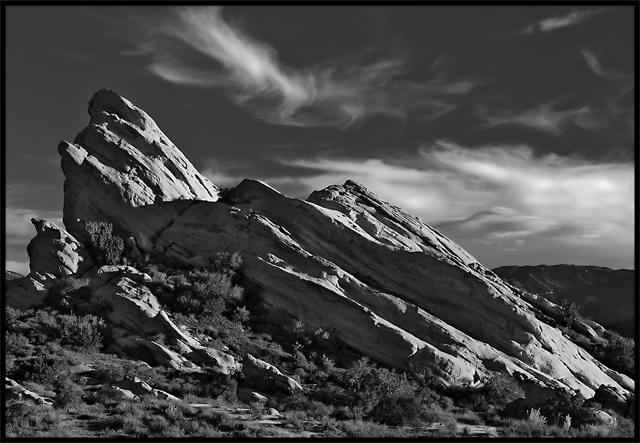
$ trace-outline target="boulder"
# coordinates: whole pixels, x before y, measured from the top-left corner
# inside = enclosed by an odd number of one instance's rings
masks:
[[[39,405],[53,406],[55,402],[51,398],[38,394],[25,388],[13,380],[5,377],[5,400],[15,399],[20,400],[27,400]]]
[[[587,406],[595,403],[599,404],[604,409],[609,409],[614,411],[622,416],[627,416],[629,410],[629,406],[627,400],[621,390],[614,387],[613,386],[601,385],[596,391],[593,397],[585,402]]]
[[[30,219],[37,233],[26,248],[30,259],[30,270],[41,273],[48,273],[57,277],[80,275],[89,270],[94,264],[86,248],[65,230],[46,220]]]
[[[151,394],[153,389],[145,382],[141,381],[139,378],[134,376],[135,377],[125,377],[123,380],[116,383],[116,387],[132,392],[134,395],[139,396],[146,394]]]
[[[503,416],[518,419],[525,419],[528,415],[529,411],[535,406],[535,402],[531,401],[530,399],[524,398],[517,398],[504,406],[502,413]]]
[[[228,375],[233,373],[238,370],[238,364],[232,356],[212,348],[202,347],[204,348],[197,349],[188,354],[187,356],[191,361],[208,366],[217,368],[219,373]]]
[[[179,398],[165,391],[158,389],[152,389],[152,394],[157,397],[165,400],[174,401],[181,401]]]
[[[90,298],[91,302],[97,305],[103,306],[107,308],[106,318],[111,322],[117,325],[120,325],[132,331],[139,331],[142,326],[150,319],[154,318],[160,311],[160,306],[155,296],[151,293],[147,287],[136,282],[125,276],[117,276],[108,283],[97,290],[91,293]]]
[[[111,222],[114,227],[114,233],[124,238],[134,237],[141,253],[150,253],[153,248],[150,239],[163,229],[194,200],[216,201],[218,197],[218,188],[199,173],[187,159],[160,130],[154,121],[143,111],[111,90],[103,89],[95,94],[89,104],[90,124],[70,143],[63,141],[57,149],[62,157],[62,167],[65,177],[64,215],[63,220],[68,232],[80,240],[87,239],[82,222],[93,221]]]
[[[574,411],[573,415],[572,427],[576,428],[588,425],[603,425],[611,427],[617,427],[617,419],[606,412],[598,409],[584,407]]]
[[[245,403],[250,404],[256,402],[260,402],[265,403],[270,399],[267,395],[256,390],[252,388],[246,387],[239,387],[237,390],[237,396],[239,400]]]
[[[32,271],[26,276],[16,280],[10,289],[6,291],[5,295],[7,306],[15,309],[26,310],[34,307],[42,303],[43,299],[47,294],[48,290],[53,284],[55,280],[55,276],[48,274],[42,274]]]
[[[290,394],[303,390],[299,383],[291,378],[283,374],[274,366],[262,360],[254,358],[251,354],[246,354],[243,360],[243,374],[247,385],[261,389],[270,390],[276,390]]]

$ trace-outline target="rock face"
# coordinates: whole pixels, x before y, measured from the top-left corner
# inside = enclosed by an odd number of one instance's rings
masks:
[[[620,375],[602,365],[565,337],[559,330],[536,319],[535,308],[512,291],[510,287],[449,240],[414,218],[383,202],[360,185],[350,182],[315,193],[306,201],[290,199],[261,182],[246,180],[229,192],[228,202],[202,203],[191,206],[158,237],[156,247],[163,248],[167,255],[187,263],[193,257],[207,257],[218,251],[240,251],[245,264],[244,275],[262,288],[264,298],[269,305],[282,308],[315,326],[335,328],[343,341],[369,356],[399,368],[408,368],[410,364],[427,365],[434,361],[443,366],[450,380],[467,381],[490,370],[506,370],[538,385],[576,389],[590,398],[598,386],[612,382]]]
[[[37,234],[31,241],[27,247],[30,260],[30,270],[42,273],[49,273],[57,277],[82,274],[94,266],[88,252],[83,245],[65,231],[49,221],[32,219],[32,223],[35,227]]]
[[[103,88],[95,94],[89,104],[90,123],[76,138],[73,143],[63,142],[57,147],[62,157],[62,168],[65,175],[64,223],[68,231],[78,239],[84,240],[86,236],[82,222],[93,221],[104,221],[113,223],[116,232],[125,238],[132,236],[137,240],[138,247],[149,252],[149,240],[195,200],[216,201],[218,197],[218,189],[208,179],[202,176],[163,133],[146,113],[112,91]]]
[[[7,288],[6,297],[8,306],[24,310],[39,304],[56,278],[61,277],[82,275],[94,265],[87,251],[81,243],[63,229],[48,221],[32,219],[37,235],[32,239],[27,248],[30,260],[30,273],[25,277],[13,279]]]
[[[298,317],[311,326],[333,329],[341,340],[367,356],[400,369],[437,367],[445,381],[469,383],[504,369],[519,380],[529,397],[557,388],[578,390],[589,399],[602,384],[627,393],[635,388],[633,380],[602,365],[552,326],[538,319],[542,306],[526,299],[461,248],[419,220],[379,199],[364,187],[351,181],[315,192],[306,201],[290,199],[264,183],[246,179],[219,202],[215,186],[202,178],[145,113],[111,91],[101,90],[90,102],[91,123],[71,144],[63,142],[59,149],[66,178],[64,220],[71,235],[83,236],[82,219],[113,222],[117,235],[134,238],[136,247],[197,268],[219,252],[240,252],[244,263],[244,276],[260,288],[265,303]],[[140,354],[144,360],[186,370],[197,370],[196,363],[233,371],[235,363],[205,348],[173,325],[137,275],[124,269],[114,274],[96,271],[88,274],[95,285],[90,300],[109,305],[116,350]],[[162,331],[171,341],[171,349],[147,336]],[[262,368],[289,390],[298,388],[268,368]],[[245,371],[261,365],[249,359],[244,364]]]

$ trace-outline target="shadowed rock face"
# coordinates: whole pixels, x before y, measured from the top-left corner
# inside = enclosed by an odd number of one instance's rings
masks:
[[[123,237],[133,236],[142,249],[155,251],[192,266],[202,266],[217,252],[241,252],[245,277],[261,288],[265,304],[285,310],[315,327],[332,327],[344,342],[368,356],[403,370],[412,365],[423,367],[437,361],[448,381],[465,382],[491,371],[508,370],[533,390],[561,387],[580,390],[588,399],[602,383],[633,391],[634,381],[605,367],[562,335],[561,331],[536,319],[537,309],[455,243],[407,213],[384,202],[361,185],[351,181],[315,192],[306,201],[288,198],[264,183],[248,179],[230,191],[224,201],[217,201],[217,188],[202,178],[145,113],[111,91],[99,91],[90,104],[91,125],[79,134],[74,144],[63,143],[59,148],[66,177],[64,220],[69,231],[84,235],[77,219],[111,221]],[[113,281],[111,293],[104,289],[104,298],[128,307],[116,320],[131,327],[143,317],[145,324],[160,315],[150,295],[133,296],[125,287],[137,285],[122,278]],[[167,365],[184,365],[178,357],[169,355],[155,343],[143,343],[158,359],[167,358]],[[123,336],[121,346],[135,346],[135,340]],[[191,344],[185,342],[183,355],[189,355]]]
[[[202,176],[163,133],[146,113],[112,91],[104,89],[96,93],[89,103],[90,124],[76,138],[72,144],[64,141],[57,147],[62,157],[62,168],[65,175],[64,223],[69,233],[81,240],[87,240],[82,222],[93,221],[113,222],[116,232],[132,235],[143,248],[154,235],[166,226],[194,200],[215,201],[218,197],[218,188]],[[171,205],[153,205],[161,202],[176,202]],[[140,208],[134,217],[132,208]]]

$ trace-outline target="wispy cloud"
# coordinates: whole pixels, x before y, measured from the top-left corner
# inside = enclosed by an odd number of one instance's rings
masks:
[[[542,32],[549,32],[581,23],[585,21],[594,15],[600,13],[601,9],[591,10],[574,11],[566,15],[552,17],[542,20],[523,29],[520,33],[529,34],[537,31]]]
[[[631,79],[630,76],[621,73],[613,69],[607,69],[603,68],[599,59],[593,52],[586,48],[581,49],[581,54],[584,58],[586,62],[588,67],[595,75],[606,78],[614,80],[629,80],[629,84]]]
[[[587,106],[575,109],[559,110],[554,109],[554,103],[546,103],[532,109],[516,110],[500,110],[492,111],[481,105],[477,105],[474,111],[475,115],[486,121],[485,126],[494,126],[508,124],[514,124],[552,133],[556,135],[562,134],[567,124],[574,124],[585,129],[592,130],[599,129],[607,125],[607,116]]]
[[[163,23],[148,25],[147,37],[137,41],[138,48],[131,53],[152,58],[149,67],[151,72],[169,82],[208,88],[225,88],[237,104],[248,107],[260,118],[272,124],[303,126],[338,126],[345,127],[374,115],[380,115],[405,120],[410,113],[420,119],[436,118],[456,108],[453,97],[466,94],[477,84],[471,79],[448,79],[440,72],[423,82],[409,81],[403,77],[408,71],[405,55],[399,52],[374,56],[370,53],[326,62],[312,67],[296,70],[281,63],[274,48],[250,37],[237,26],[231,25],[224,20],[219,7],[187,7],[174,10],[175,14]]]
[[[583,160],[553,155],[536,156],[532,148],[525,146],[491,146],[467,148],[443,140],[423,147],[416,157],[360,160],[328,158],[303,158],[279,161],[292,168],[302,168],[305,172],[294,177],[261,177],[267,182],[288,195],[302,198],[312,191],[351,179],[360,182],[384,199],[433,224],[480,259],[478,251],[491,244],[484,257],[488,265],[505,264],[504,247],[513,250],[508,259],[515,263],[516,255],[523,259],[518,263],[527,264],[526,255],[535,252],[540,260],[551,251],[566,262],[581,263],[578,252],[596,263],[606,254],[608,258],[624,255],[624,266],[630,267],[633,262],[632,240],[634,236],[634,169],[631,163],[594,164]],[[533,243],[546,245],[546,252],[537,246],[531,247]]]

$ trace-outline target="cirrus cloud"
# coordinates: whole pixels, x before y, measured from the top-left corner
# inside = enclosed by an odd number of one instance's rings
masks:
[[[219,7],[187,7],[174,9],[171,16],[155,23],[149,24],[142,20],[147,31],[145,38],[136,35],[134,43],[138,48],[126,54],[150,58],[149,71],[168,82],[207,88],[223,88],[238,105],[249,108],[256,116],[271,124],[298,126],[327,126],[346,127],[375,115],[379,115],[403,121],[410,117],[421,120],[437,118],[457,108],[454,97],[466,94],[478,84],[475,80],[467,78],[448,79],[440,70],[423,81],[407,81],[408,66],[406,54],[397,51],[376,56],[366,49],[363,54],[339,58],[301,69],[294,69],[281,63],[274,48],[251,37],[238,27],[224,20]]]

